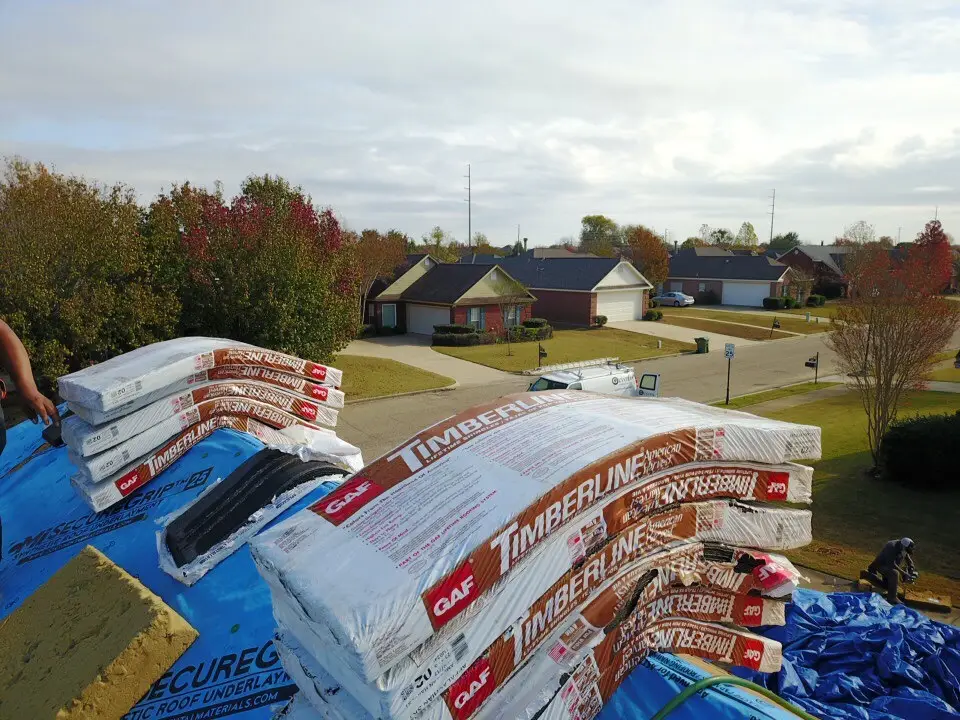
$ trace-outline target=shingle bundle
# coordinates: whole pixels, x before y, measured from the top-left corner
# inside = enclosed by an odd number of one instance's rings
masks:
[[[153,344],[60,378],[59,391],[74,414],[63,422],[63,437],[77,471],[72,485],[97,512],[108,508],[158,476],[195,445],[221,427],[249,433],[270,446],[286,446],[305,441],[323,459],[355,471],[360,451],[338,438],[332,429],[345,399],[338,387],[343,377],[339,370],[292,356],[222,339],[190,337]]]
[[[281,659],[309,702],[325,717],[410,719],[527,718],[552,707],[574,676],[582,701],[569,717],[591,717],[635,664],[651,651],[676,650],[733,664],[776,669],[780,648],[741,627],[783,621],[782,602],[796,586],[798,574],[786,559],[764,551],[796,548],[810,542],[810,511],[771,505],[770,501],[810,502],[811,469],[790,461],[820,457],[819,429],[769,420],[673,399],[626,399],[563,391],[514,395],[467,411],[429,428],[362,470],[321,501],[261,534],[252,544],[254,559],[271,589]]]

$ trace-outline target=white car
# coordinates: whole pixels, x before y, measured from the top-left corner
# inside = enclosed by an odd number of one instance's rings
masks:
[[[666,292],[652,298],[661,306],[672,306],[677,307],[694,305],[695,301],[694,298],[681,292]]]
[[[543,391],[564,389],[585,391],[631,397],[659,397],[659,387],[660,375],[656,373],[643,373],[638,380],[633,367],[608,364],[565,370],[559,370],[542,375],[529,386],[528,391]]]

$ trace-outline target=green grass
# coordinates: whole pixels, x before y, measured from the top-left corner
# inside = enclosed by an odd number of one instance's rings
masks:
[[[658,337],[611,328],[583,329],[555,330],[554,337],[541,343],[548,354],[543,363],[549,365],[589,360],[605,357],[616,357],[625,362],[662,355],[694,350],[695,345],[662,338],[662,349],[657,348]],[[454,357],[509,372],[518,372],[539,367],[537,342],[512,343],[508,356],[508,346],[504,344],[486,345],[470,347],[434,347],[435,351]]]
[[[712,404],[728,409],[737,409],[786,397],[790,397],[828,388],[841,384],[834,382],[809,382],[733,398],[727,406],[722,400]]]
[[[335,356],[334,366],[343,371],[343,383],[341,387],[346,396],[347,402],[358,400],[440,388],[448,386],[454,383],[453,379],[402,363],[388,359],[343,354]]]
[[[695,317],[689,317],[676,313],[665,313],[662,323],[695,329],[730,336],[753,340],[765,340],[786,338],[794,336],[778,331],[772,331],[772,337],[769,327],[759,327],[740,325],[708,319]]]
[[[928,379],[935,381],[960,383],[960,369],[954,368],[945,368],[933,371],[928,375]],[[960,405],[960,399],[958,399],[958,405]]]
[[[774,312],[781,313],[779,312],[804,316],[808,312],[815,317],[831,318],[835,317],[836,313],[843,301],[838,300],[828,301],[823,307],[806,307],[788,310],[779,310]]]
[[[711,320],[750,325],[766,329],[768,336],[774,319],[779,319],[782,331],[804,334],[813,334],[827,331],[829,327],[828,323],[819,324],[790,316],[785,316],[779,311],[774,312],[750,311],[739,312],[688,308],[684,309],[674,308],[664,308],[664,315],[702,318]]]
[[[956,548],[957,526],[960,521],[960,492],[936,493],[915,491],[903,485],[879,481],[865,474],[871,464],[866,438],[866,418],[857,393],[851,392],[778,411],[758,413],[771,418],[821,426],[823,458],[814,465],[813,544],[787,554],[797,563],[852,580],[869,564],[884,542],[895,537],[909,536],[917,542],[916,556],[921,574],[917,589],[951,596],[954,603],[960,602],[960,555]],[[923,391],[908,394],[901,405],[900,416],[952,412],[958,408],[958,395]]]

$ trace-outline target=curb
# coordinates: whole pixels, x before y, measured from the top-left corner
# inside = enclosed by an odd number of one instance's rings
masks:
[[[362,404],[368,402],[394,398],[406,397],[437,392],[451,391],[460,387],[460,383],[456,381],[453,384],[441,387],[401,393],[382,395],[378,396],[345,401],[345,408],[351,405]]]

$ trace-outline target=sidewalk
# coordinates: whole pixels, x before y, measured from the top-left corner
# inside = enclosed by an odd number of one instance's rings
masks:
[[[430,337],[407,334],[405,335],[385,336],[353,341],[341,352],[345,354],[390,359],[445,376],[450,377],[457,381],[461,387],[497,383],[516,376],[498,370],[435,352],[430,345]]]

